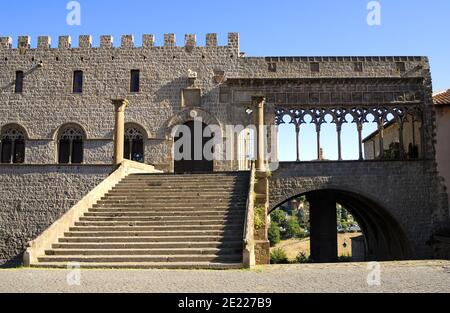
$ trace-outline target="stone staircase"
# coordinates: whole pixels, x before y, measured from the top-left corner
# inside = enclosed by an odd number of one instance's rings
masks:
[[[172,174],[148,174],[130,175],[119,183],[71,227],[44,255],[38,258],[37,267],[65,267],[70,263],[79,263],[81,267],[94,268],[174,268],[219,269],[242,268],[243,236],[249,185],[249,172],[237,172],[235,173],[191,174],[178,175]]]

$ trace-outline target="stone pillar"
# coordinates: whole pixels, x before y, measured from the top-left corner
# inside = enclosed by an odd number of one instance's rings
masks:
[[[314,262],[321,263],[336,262],[338,258],[337,229],[336,201],[334,195],[330,192],[321,191],[315,192],[307,196],[307,199],[310,205],[310,219],[311,241],[311,258]]]
[[[363,126],[362,122],[358,122],[357,124],[358,138],[358,143],[359,155],[359,159],[361,162],[364,158],[363,153],[363,140],[362,136]],[[375,154],[375,149],[374,151],[374,156]]]
[[[300,141],[299,143],[300,137],[300,125],[296,124],[295,126],[296,136],[296,161],[299,162],[301,161],[300,156]]]
[[[115,107],[115,124],[114,147],[114,164],[119,165],[123,162],[124,158],[124,152],[125,120],[125,110],[129,103],[126,99],[116,99],[111,101]]]
[[[341,161],[342,161],[342,148],[341,137],[342,125],[340,124],[336,124],[337,129],[337,133],[338,151],[338,160]]]
[[[256,108],[255,117],[256,126],[257,130],[257,145],[256,166],[256,170],[262,172],[260,171],[265,171],[265,132],[264,117],[264,113],[265,97],[261,96],[252,97],[253,106]]]
[[[379,143],[380,154],[380,158],[383,159],[384,157],[384,123],[383,118],[380,118],[378,122]]]
[[[316,137],[317,155],[317,160],[321,161],[321,144],[320,140],[321,128],[321,124],[316,124]]]

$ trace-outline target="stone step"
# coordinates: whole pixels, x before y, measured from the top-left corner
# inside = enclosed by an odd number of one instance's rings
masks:
[[[224,181],[228,181],[245,180],[249,178],[249,174],[239,175],[215,175],[201,174],[197,175],[184,174],[180,175],[142,175],[144,176],[136,175],[130,175],[125,178],[124,181],[137,181],[141,180],[148,181],[163,181],[174,180],[182,182],[195,180],[202,181],[218,181],[216,180]]]
[[[167,205],[170,204],[179,206],[185,204],[198,205],[207,204],[211,204],[211,202],[223,204],[228,205],[234,205],[234,206],[247,204],[247,198],[226,198],[212,197],[208,198],[204,197],[197,197],[193,196],[188,198],[172,197],[151,197],[142,199],[131,197],[128,199],[118,200],[120,199],[113,199],[101,200],[97,202],[97,205],[111,204],[116,205],[121,205],[130,206],[135,205],[158,204],[163,204]]]
[[[190,236],[168,236],[160,237],[162,236],[144,237],[76,237],[65,237],[59,238],[59,243],[173,243],[173,242],[186,244],[198,242],[212,242],[216,243],[227,242],[234,242],[242,239],[243,236],[233,236],[233,237],[221,235],[215,236],[192,235]]]
[[[244,220],[229,222],[222,220],[209,220],[203,221],[199,220],[187,221],[183,220],[177,221],[99,221],[93,220],[95,221],[85,221],[75,222],[75,226],[112,226],[116,227],[123,226],[177,226],[181,227],[188,226],[201,226],[199,225],[208,226],[219,226],[226,225],[239,227],[243,227],[244,223]]]
[[[117,184],[116,187],[127,187],[131,188],[136,187],[157,188],[170,187],[178,187],[193,188],[198,187],[213,188],[217,188],[221,186],[226,186],[229,188],[248,188],[248,181],[234,181],[216,180],[212,181],[204,180],[177,181],[173,180],[161,181],[129,181],[125,180]]]
[[[133,262],[109,263],[102,262],[92,263],[78,262],[78,266],[83,269],[162,269],[185,270],[222,270],[243,269],[243,263],[234,263],[230,262],[226,263],[212,262],[173,262],[169,263],[165,262],[141,262],[137,263]],[[38,268],[48,268],[63,269],[72,268],[74,265],[67,262],[54,262],[50,263],[40,262],[35,264],[31,264],[31,267]]]
[[[247,203],[242,202],[240,203],[229,203],[217,200],[212,200],[208,202],[200,203],[189,202],[185,203],[180,203],[173,201],[167,200],[169,201],[165,203],[161,202],[154,202],[150,201],[142,202],[118,202],[104,203],[100,202],[92,206],[92,209],[101,209],[110,208],[114,210],[122,208],[124,209],[129,208],[137,208],[162,209],[191,208],[195,210],[215,210],[217,209],[222,210],[235,209],[237,208],[244,209],[247,207]]]
[[[124,186],[118,185],[111,189],[110,193],[121,193],[121,192],[126,194],[131,192],[135,193],[140,192],[144,193],[151,192],[175,192],[173,191],[180,192],[197,192],[199,191],[198,187],[189,187],[181,185],[177,186],[162,186],[154,187],[156,186],[149,187],[145,186],[138,190]],[[230,186],[226,185],[219,185],[215,187],[208,186],[204,186],[201,190],[203,192],[243,192],[242,189],[237,186]],[[241,186],[248,188],[247,184]]]
[[[129,243],[131,242],[123,243],[57,243],[52,245],[52,249],[78,249],[89,250],[112,249],[184,249],[188,248],[199,249],[205,249],[209,248],[220,249],[242,249],[243,245],[243,241],[230,241],[226,242],[179,242],[181,243],[174,242],[170,242],[162,243],[158,242],[142,243]]]
[[[178,216],[166,216],[162,217],[154,216],[141,217],[137,216],[128,217],[118,216],[99,216],[92,216],[88,217],[84,216],[79,218],[80,222],[137,222],[181,222],[186,221],[190,222],[199,220],[205,222],[211,221],[215,221],[219,218],[227,223],[233,222],[238,223],[243,222],[245,218],[244,216],[226,216],[222,217],[218,216],[185,216],[181,218]]]
[[[192,207],[157,207],[147,206],[125,207],[119,207],[104,206],[100,207],[96,207],[88,210],[91,212],[112,212],[116,213],[137,212],[198,212],[198,208]],[[211,211],[215,211],[229,212],[240,213],[244,214],[245,210],[241,207],[232,208],[226,211],[225,211],[226,207],[208,207],[207,209]]]
[[[86,217],[158,217],[162,218],[167,217],[175,217],[182,218],[191,216],[204,217],[233,217],[237,218],[242,217],[246,214],[240,212],[226,211],[206,211],[168,212],[139,212],[135,211],[119,212],[111,210],[111,212],[88,212],[83,215]]]
[[[38,257],[38,262],[67,262],[100,263],[120,263],[125,262],[129,263],[152,262],[219,262],[219,263],[224,261],[237,263],[242,262],[242,255],[238,254],[231,254],[229,255],[173,255],[168,256],[164,255],[140,256],[142,255],[120,255],[98,256],[86,256],[82,255],[74,256],[48,256]]]
[[[149,175],[133,175],[133,174],[126,177],[125,180],[168,180],[173,179],[175,180],[186,181],[195,179],[200,180],[234,180],[245,179],[249,177],[249,174],[239,175],[217,175],[213,174],[213,175],[204,174],[192,175],[194,174],[164,175],[153,174]]]
[[[181,173],[183,174],[175,173],[154,173],[150,174],[146,173],[137,173],[129,175],[130,178],[137,177],[185,177],[206,176],[204,177],[211,176],[228,176],[235,177],[247,175],[248,176],[250,172],[248,171],[221,171],[223,172],[201,173]]]
[[[121,231],[100,231],[73,231],[65,232],[64,235],[66,237],[162,237],[185,236],[227,236],[228,238],[241,237],[243,236],[240,233],[232,230],[203,230],[189,231],[187,230],[175,231]]]
[[[244,190],[248,189],[248,183],[228,183],[224,182],[212,183],[175,183],[162,183],[158,184],[154,183],[139,183],[125,182],[121,182],[112,188],[111,190],[125,189],[126,190],[136,190],[136,188],[148,189],[153,190],[175,190],[178,188],[183,189],[187,189],[198,190],[198,188],[205,188],[213,190],[217,190],[221,187],[225,186],[229,189],[238,190]]]
[[[166,204],[158,203],[156,204],[151,202],[143,204],[133,204],[127,205],[126,203],[118,204],[113,204],[95,205],[90,209],[105,209],[118,210],[122,209],[126,210],[141,209],[157,210],[162,211],[181,209],[197,211],[201,209],[204,210],[223,211],[227,211],[242,210],[246,208],[246,204],[241,203],[241,204],[228,205],[223,203],[211,203],[207,205],[198,206],[194,204],[172,203],[164,203]]]
[[[159,231],[157,232],[168,231],[228,231],[239,231],[243,227],[232,225],[190,225],[184,226],[179,225],[175,226],[111,226],[80,226],[70,227],[69,231],[72,232],[127,232],[129,231],[144,232]]]
[[[109,193],[102,198],[102,200],[106,198],[111,199],[122,199],[126,200],[133,199],[149,199],[168,198],[179,197],[184,199],[188,198],[199,197],[208,199],[212,197],[215,198],[245,198],[247,197],[246,193],[239,194],[235,192],[190,192],[170,191],[171,192],[164,191],[155,191],[147,192],[142,191],[132,194],[127,194]]]
[[[181,248],[159,249],[133,249],[127,248],[129,249],[54,249],[45,251],[45,256],[109,256],[113,255],[118,256],[125,256],[129,255],[140,256],[154,256],[189,255],[214,255],[218,256],[235,255],[242,253],[242,248],[223,248],[219,249],[215,248]]]

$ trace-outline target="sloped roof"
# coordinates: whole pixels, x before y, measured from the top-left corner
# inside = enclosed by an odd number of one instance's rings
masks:
[[[450,105],[450,89],[448,89],[448,90],[440,92],[437,93],[433,95],[433,101],[435,105]]]

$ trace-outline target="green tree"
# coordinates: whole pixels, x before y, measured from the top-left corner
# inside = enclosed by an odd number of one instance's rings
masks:
[[[283,210],[277,209],[271,213],[271,221],[276,223],[280,226],[286,229],[287,223],[286,213]]]
[[[271,252],[270,263],[273,264],[288,264],[289,262],[286,252],[282,249],[280,248],[276,248]]]
[[[272,247],[276,246],[281,240],[281,235],[280,228],[279,224],[275,222],[271,222],[268,232],[268,240],[269,238],[270,246]]]
[[[301,229],[296,216],[292,216],[288,221],[287,223],[286,230],[284,233],[284,239],[296,238],[300,238],[303,237],[304,233],[302,229]]]

